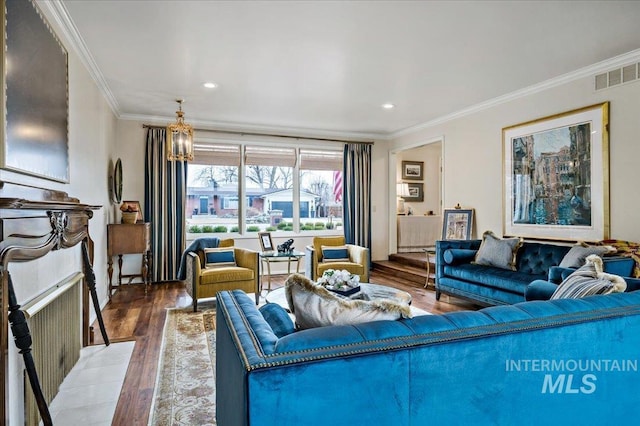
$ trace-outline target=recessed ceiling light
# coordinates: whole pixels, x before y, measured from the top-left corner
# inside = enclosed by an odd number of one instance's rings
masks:
[[[384,103],[383,105],[382,103],[382,108],[385,109],[392,109],[396,106],[394,104],[390,103]]]
[[[210,82],[206,82],[202,85],[206,88],[212,89],[217,87],[218,85],[216,83]]]

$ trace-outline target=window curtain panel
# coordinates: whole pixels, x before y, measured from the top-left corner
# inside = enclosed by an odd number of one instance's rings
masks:
[[[151,245],[152,255],[151,270],[153,282],[177,280],[177,275],[181,256],[185,246],[185,213],[187,161],[167,161],[166,146],[166,128],[148,128],[146,136],[145,167],[145,217],[151,224]]]
[[[370,248],[371,244],[371,144],[345,144],[344,149],[343,181],[344,194],[343,199],[343,216],[345,239],[347,243]]]

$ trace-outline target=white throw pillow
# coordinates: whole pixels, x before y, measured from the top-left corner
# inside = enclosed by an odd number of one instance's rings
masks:
[[[603,272],[603,262],[601,258],[596,255],[591,255],[587,257],[585,265],[581,267],[571,274],[560,284],[551,297],[551,299],[574,298],[580,298],[592,295],[603,294],[608,294],[616,292],[624,292],[627,286],[626,282],[622,277],[615,275]]]
[[[297,328],[302,329],[334,325],[344,325],[361,323],[379,320],[396,320],[402,318],[408,318],[412,316],[409,305],[397,303],[390,300],[353,300],[340,297],[321,286],[314,283],[302,275],[293,273],[285,282],[285,292],[290,310],[295,316]]]

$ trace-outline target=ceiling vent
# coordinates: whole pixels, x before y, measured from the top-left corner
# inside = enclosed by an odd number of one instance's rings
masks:
[[[636,63],[617,68],[595,76],[595,90],[597,91],[627,83],[634,81],[640,80],[640,63]]]

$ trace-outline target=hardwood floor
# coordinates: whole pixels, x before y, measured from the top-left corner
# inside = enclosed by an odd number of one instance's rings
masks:
[[[103,310],[103,316],[110,341],[135,340],[136,343],[113,420],[112,425],[146,425],[151,407],[157,370],[157,366],[167,308],[186,307],[191,305],[191,299],[187,294],[182,283],[177,282],[153,285],[150,291],[145,295],[144,286],[136,284],[120,286]],[[413,298],[412,305],[435,314],[464,310],[475,310],[479,307],[467,301],[444,295],[436,302],[434,290],[422,288],[419,284],[384,272],[372,271],[369,282],[395,287],[411,293]],[[287,275],[273,275],[272,280],[272,289],[283,286]],[[95,344],[104,344],[97,323],[92,325],[95,333]]]

